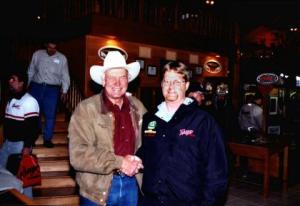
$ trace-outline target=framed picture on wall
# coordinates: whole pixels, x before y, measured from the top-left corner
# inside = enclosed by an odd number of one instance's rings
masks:
[[[138,62],[140,64],[140,68],[141,70],[144,69],[144,64],[145,66],[144,62],[145,61],[141,59],[137,59],[136,62]]]
[[[201,75],[203,71],[203,68],[200,66],[196,66],[195,69],[195,74],[197,75]]]
[[[268,126],[267,132],[269,133],[267,134],[274,135],[280,135],[280,126]]]
[[[157,74],[157,67],[152,65],[149,65],[147,68],[147,74],[150,76],[156,76]]]
[[[192,70],[188,70],[188,76],[190,80],[193,76],[193,74]]]
[[[272,115],[276,115],[277,113],[278,101],[278,97],[272,96],[269,98],[269,114]]]

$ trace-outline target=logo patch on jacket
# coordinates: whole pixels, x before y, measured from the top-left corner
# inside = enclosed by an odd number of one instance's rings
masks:
[[[145,136],[149,137],[153,137],[156,133],[155,129],[157,125],[157,122],[156,121],[153,121],[149,122],[149,123],[147,127],[147,130],[144,131]]]
[[[179,136],[191,137],[191,138],[195,137],[194,130],[180,129],[179,134]]]

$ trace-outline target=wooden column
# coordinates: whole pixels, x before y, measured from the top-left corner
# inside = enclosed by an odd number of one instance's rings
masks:
[[[235,57],[233,69],[233,80],[232,97],[232,101],[233,109],[236,111],[238,111],[239,107],[239,103],[240,87],[240,36],[239,27],[237,23],[235,26],[235,51],[234,57]]]

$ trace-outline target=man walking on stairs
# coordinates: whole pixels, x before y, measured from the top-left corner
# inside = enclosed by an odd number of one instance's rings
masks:
[[[56,40],[49,40],[45,45],[46,49],[37,50],[33,55],[28,70],[28,75],[30,86],[30,94],[37,99],[41,110],[45,117],[45,123],[43,129],[42,124],[40,121],[40,126],[43,131],[44,143],[44,147],[51,148],[55,146],[52,142],[53,133],[55,126],[56,114],[58,99],[60,98],[63,103],[65,101],[67,92],[70,84],[69,72],[67,58],[61,52],[57,51],[57,47]]]
[[[93,81],[103,86],[102,92],[83,101],[76,108],[71,118],[69,126],[69,148],[71,164],[76,171],[76,179],[80,189],[80,204],[92,206],[103,205],[136,206],[138,201],[138,187],[136,179],[138,170],[143,167],[140,159],[134,155],[141,143],[140,130],[143,115],[146,111],[144,105],[136,98],[126,93],[128,86],[128,82],[134,80],[138,75],[140,70],[140,66],[138,62],[127,64],[124,55],[127,56],[127,53],[121,49],[117,51],[109,51],[105,57],[103,66],[99,66],[95,65],[91,67],[90,74]]]

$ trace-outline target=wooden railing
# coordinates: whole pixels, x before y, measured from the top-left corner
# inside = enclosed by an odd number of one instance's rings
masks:
[[[80,101],[82,101],[84,98],[83,94],[79,87],[77,81],[71,78],[70,87],[68,91],[66,100],[64,104],[66,115],[69,118]]]
[[[60,26],[70,33],[72,33],[72,38],[75,34],[80,36],[85,35],[74,28],[84,30],[84,32],[88,31],[82,23],[87,23],[80,20],[95,14],[102,16],[115,18],[121,21],[128,21],[140,23],[156,27],[157,29],[166,28],[180,32],[181,37],[186,33],[191,33],[195,35],[195,42],[201,42],[202,49],[206,46],[211,49],[213,47],[212,43],[216,43],[216,47],[220,48],[220,43],[227,42],[231,46],[234,39],[234,22],[228,17],[222,17],[217,15],[200,7],[195,8],[192,5],[193,0],[179,1],[181,0],[166,0],[162,1],[156,0],[41,0],[37,2],[33,1],[26,2],[28,8],[37,9],[31,15],[35,13],[39,14],[40,19],[32,25],[32,21],[27,27],[27,30],[23,30],[19,33],[6,31],[9,34],[5,40],[6,44],[4,48],[6,55],[4,59],[12,58],[29,62],[33,52],[40,46],[44,40],[41,32],[41,28],[48,28],[47,25],[51,25]],[[73,111],[77,104],[83,98],[80,91],[74,82],[72,82],[66,106],[69,112]],[[58,32],[54,29],[55,34],[61,34],[64,32]],[[21,18],[19,24],[22,24],[22,16]],[[30,13],[26,11],[26,16]],[[17,30],[18,26],[13,27]],[[3,104],[3,98],[0,103]]]
[[[46,26],[45,30],[50,28],[49,32],[55,32],[57,31],[58,26],[66,27],[70,23],[76,28],[73,23],[83,18],[96,14],[102,16],[116,18],[125,21],[130,21],[160,28],[165,28],[184,33],[192,33],[201,39],[223,40],[232,42],[234,39],[234,20],[228,15],[223,15],[217,10],[204,8],[202,1],[197,2],[193,0],[186,0],[184,1],[178,0],[106,0],[41,0],[37,2],[33,1],[27,3],[33,5],[28,5],[32,10],[32,14],[25,13],[24,15],[31,15],[30,17],[34,22],[26,22],[31,28],[27,31],[37,35],[42,28],[38,26]],[[36,17],[31,16],[36,13]],[[55,31],[50,29],[55,27]],[[22,21],[22,16],[19,20]]]
[[[181,32],[182,33],[192,33],[197,35],[201,39],[210,39],[230,41],[233,42],[234,38],[234,20],[227,15],[221,15],[217,12],[212,12],[212,10],[208,10],[201,6],[201,0],[197,4],[191,0],[182,1],[178,0],[161,1],[149,0],[98,0],[99,4],[99,11],[96,12],[100,15],[141,23],[160,28],[166,28]]]

